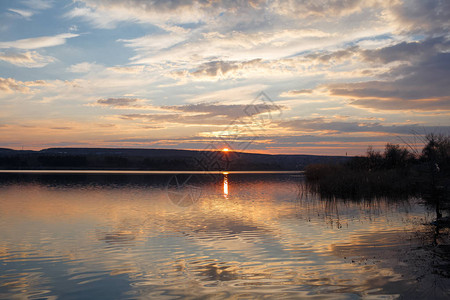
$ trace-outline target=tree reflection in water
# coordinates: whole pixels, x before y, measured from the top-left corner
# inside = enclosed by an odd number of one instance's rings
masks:
[[[168,198],[166,184],[173,175],[104,178],[88,176],[58,180],[58,177],[0,182],[0,298],[65,297],[65,291],[80,298],[89,298],[93,290],[105,293],[103,298],[172,298],[255,297],[290,298],[313,297],[337,298],[375,297],[435,298],[445,299],[449,291],[448,264],[448,228],[442,226],[436,229],[431,223],[435,218],[435,208],[427,210],[422,199],[373,199],[362,200],[322,199],[307,189],[301,176],[283,175],[248,175],[229,172],[207,180],[192,181],[191,185],[200,190],[198,199],[189,206],[179,206],[176,201],[193,189],[188,185],[174,184],[174,199]]]
[[[410,210],[415,205],[419,204],[428,207],[428,218],[422,219],[405,219],[411,226],[410,230],[366,234],[354,237],[351,243],[344,244],[334,243],[330,245],[333,254],[346,259],[349,263],[363,265],[367,271],[372,271],[376,268],[391,268],[403,278],[410,278],[411,285],[407,289],[418,298],[427,299],[445,299],[450,293],[450,219],[448,209],[443,209],[442,205],[443,201],[437,195],[432,199],[411,198],[407,199],[376,198],[366,199],[341,199],[334,197],[325,197],[317,201],[318,194],[305,181],[299,181],[296,204],[309,221],[311,218],[322,219],[329,227],[340,229],[344,226],[348,226],[348,220],[344,221],[340,219],[340,211],[362,223],[366,219],[370,221],[386,215],[393,207],[401,207],[406,211]],[[371,284],[373,288],[385,286],[392,278],[386,278],[386,280]]]

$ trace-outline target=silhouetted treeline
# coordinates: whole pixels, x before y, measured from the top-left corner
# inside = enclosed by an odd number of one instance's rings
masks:
[[[365,156],[355,157],[344,163],[330,164],[311,164],[306,169],[306,176],[312,187],[325,196],[335,196],[343,198],[351,198],[381,196],[394,196],[403,197],[411,195],[419,195],[427,197],[441,197],[448,199],[450,182],[450,136],[430,134],[425,137],[425,144],[422,150],[417,151],[410,145],[403,147],[393,144],[387,144],[383,152],[374,151],[370,146]]]
[[[314,163],[324,163],[330,161],[343,161],[349,159],[345,157],[331,156],[297,155],[273,155],[215,151],[198,151],[163,149],[120,149],[98,148],[52,148],[39,151],[23,151],[7,149],[0,149],[0,169],[12,170],[56,170],[60,169],[79,170],[193,170],[201,171],[230,170],[304,170],[307,165]]]

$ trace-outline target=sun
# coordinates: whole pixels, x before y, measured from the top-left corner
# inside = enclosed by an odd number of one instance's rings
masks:
[[[222,151],[224,152],[228,152],[230,150],[227,148],[223,148]]]

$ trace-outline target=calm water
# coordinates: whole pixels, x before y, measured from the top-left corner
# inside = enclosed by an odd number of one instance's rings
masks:
[[[386,199],[356,202],[321,199],[304,191],[302,175],[284,174],[252,174],[180,175],[175,178],[173,174],[133,175],[66,174],[38,175],[0,175],[0,299],[126,299],[229,298],[250,299],[254,298],[375,299],[403,298],[408,299],[445,299],[449,295],[450,281],[441,267],[442,260],[438,246],[443,235],[429,224],[435,217],[435,213],[418,199],[390,201]]]

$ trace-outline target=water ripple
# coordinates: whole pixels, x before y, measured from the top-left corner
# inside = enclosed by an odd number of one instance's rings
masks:
[[[227,180],[229,195],[223,195],[222,181],[205,183],[202,187],[203,197],[190,207],[177,207],[167,197],[164,187],[153,183],[134,185],[113,183],[47,185],[43,183],[27,184],[11,184],[0,188],[0,298],[94,298],[98,299],[149,298],[186,299],[209,298],[219,299],[236,298],[295,298],[336,299],[361,298],[386,299],[398,297],[417,298],[436,281],[442,282],[441,288],[435,290],[435,299],[444,299],[450,285],[448,279],[431,271],[438,248],[427,248],[427,241],[440,241],[425,223],[433,218],[429,210],[413,201],[407,204],[378,201],[371,203],[344,202],[298,197],[298,178],[264,179],[240,177],[235,182],[231,173]]]

